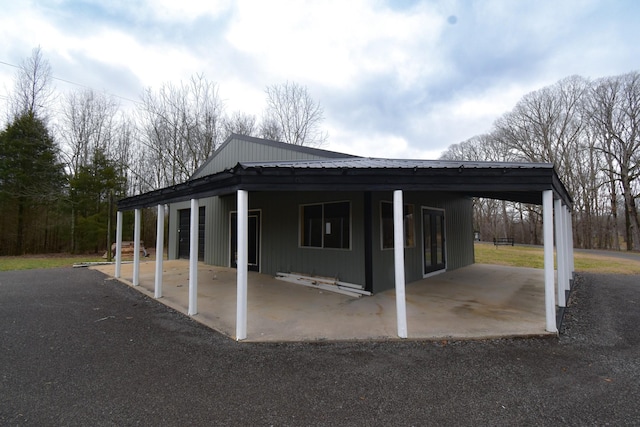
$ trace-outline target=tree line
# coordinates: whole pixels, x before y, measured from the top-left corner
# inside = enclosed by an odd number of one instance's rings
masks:
[[[105,250],[113,233],[114,202],[120,198],[183,182],[213,154],[230,133],[261,137],[299,145],[322,145],[329,137],[322,127],[323,110],[304,87],[290,81],[265,88],[266,108],[261,117],[238,111],[228,112],[219,94],[219,86],[199,73],[188,80],[145,89],[134,107],[125,108],[115,96],[85,88],[64,92],[54,90],[52,70],[39,47],[20,65],[9,100],[6,123],[0,134],[0,255],[55,252],[97,252]],[[577,247],[637,250],[640,246],[640,228],[637,205],[640,171],[640,73],[630,73],[591,80],[575,75],[524,96],[513,109],[497,119],[489,132],[448,147],[441,159],[483,161],[552,162],[573,198],[574,241]],[[474,227],[483,239],[509,236],[522,243],[541,244],[541,212],[539,206],[488,199],[475,199]],[[143,213],[143,237],[150,246],[155,238],[155,209]],[[133,219],[125,215],[124,238],[129,240],[133,233]]]
[[[105,251],[112,235],[115,201],[125,196],[137,194],[185,181],[222,143],[231,133],[267,138],[298,145],[322,145],[329,135],[322,130],[323,108],[310,95],[306,87],[293,82],[272,85],[264,89],[267,107],[261,117],[239,111],[227,112],[217,84],[201,74],[195,75],[185,82],[163,84],[158,88],[146,88],[133,107],[126,108],[114,95],[85,88],[62,92],[55,90],[51,66],[37,47],[20,65],[14,79],[13,91],[8,94],[6,124],[0,133],[0,255],[20,255],[29,253],[65,252],[80,253]],[[148,245],[154,243],[155,212],[150,210],[144,214],[143,233]],[[123,232],[126,239],[132,237],[132,218],[126,215]]]
[[[458,160],[526,162],[547,162],[553,164],[573,198],[573,224],[574,242],[577,247],[636,250],[640,249],[640,227],[637,202],[639,196],[640,159],[640,75],[637,71],[592,80],[578,76],[567,77],[554,84],[525,95],[512,110],[497,119],[488,133],[475,136],[463,142],[451,146],[442,154],[441,159]],[[483,239],[490,240],[494,237],[510,236],[523,243],[539,244],[541,240],[541,208],[537,206],[478,198],[475,202],[475,228]]]

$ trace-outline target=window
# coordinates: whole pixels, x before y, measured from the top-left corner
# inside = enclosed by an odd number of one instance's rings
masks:
[[[301,207],[302,225],[301,236],[302,246],[315,247],[322,247],[322,231],[323,205],[310,205]]]
[[[300,237],[301,246],[308,247],[346,249],[350,249],[350,202],[336,202],[334,203],[329,203],[306,205],[300,207],[301,224]]]
[[[394,248],[394,232],[393,209],[393,203],[383,201],[381,204],[381,229],[382,249],[390,249]],[[415,246],[414,221],[414,206],[406,203],[403,207],[404,235],[404,246],[407,248]]]

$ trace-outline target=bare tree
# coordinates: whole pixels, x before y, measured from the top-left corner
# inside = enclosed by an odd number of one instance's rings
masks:
[[[640,195],[640,73],[632,72],[623,75],[603,78],[591,82],[579,76],[566,77],[555,84],[525,95],[512,110],[498,119],[490,132],[452,146],[443,154],[443,158],[475,160],[494,160],[548,162],[553,164],[573,198],[574,243],[582,247],[620,248],[619,237],[624,236],[627,250],[640,248],[640,225],[637,201]],[[521,225],[521,238],[535,243],[539,238],[541,220],[539,207],[519,204],[503,204],[501,213],[482,199],[475,204],[478,226],[495,233],[500,227],[513,232],[517,223]]]
[[[577,155],[573,162],[573,168],[571,172],[574,202],[574,219],[575,241],[576,245],[586,248],[601,247],[611,248],[618,240],[611,237],[618,235],[616,221],[610,224],[608,210],[602,208],[602,200],[606,200],[606,188],[607,180],[603,172],[604,166],[604,160],[601,152],[596,149],[598,141],[591,126],[585,126],[579,146]]]
[[[600,79],[594,83],[591,99],[591,120],[597,132],[601,142],[599,146],[606,160],[606,166],[605,170],[608,175],[611,195],[611,209],[614,216],[617,209],[616,181],[620,183],[624,203],[625,225],[625,237],[628,250],[640,247],[640,224],[636,202],[635,183],[640,176],[640,166],[638,162],[638,153],[640,149],[640,73],[633,72],[628,74]]]
[[[77,92],[72,92],[63,98],[62,115],[59,126],[61,138],[64,142],[64,152],[69,173],[69,180],[71,189],[68,204],[71,208],[70,248],[72,252],[78,249],[78,235],[86,234],[95,227],[85,227],[84,233],[78,233],[76,227],[84,217],[89,215],[86,211],[81,215],[78,208],[87,197],[95,197],[96,212],[100,213],[101,197],[96,195],[110,193],[107,182],[109,178],[100,175],[101,170],[100,166],[115,165],[119,176],[123,176],[124,168],[118,161],[122,161],[121,152],[124,148],[117,137],[118,127],[119,104],[113,97],[106,94],[100,94],[89,89]],[[111,210],[110,205],[106,212],[108,227],[106,240],[110,243]],[[85,185],[89,169],[95,181],[91,186]],[[112,195],[107,194],[106,197],[110,202]]]
[[[100,150],[110,158],[118,156],[121,148],[116,145],[116,118],[120,105],[112,96],[97,93],[90,89],[79,92],[71,92],[64,99],[62,107],[62,118],[60,126],[60,132],[65,145],[64,149],[72,176],[75,176],[80,166],[86,166],[91,160],[96,150]]]
[[[283,141],[284,139],[282,129],[276,119],[265,115],[262,119],[260,123],[259,130],[259,136],[262,138],[268,139],[276,141]]]
[[[258,132],[258,129],[255,116],[237,111],[224,119],[224,130],[227,135],[234,133],[237,134],[249,136],[256,136]]]
[[[199,74],[191,78],[189,87],[191,94],[191,119],[194,126],[188,140],[188,145],[192,154],[196,168],[213,154],[220,144],[226,137],[224,129],[224,104],[219,96],[217,83],[208,81],[203,75]]]
[[[527,94],[518,102],[512,111],[504,115],[494,123],[494,133],[518,160],[524,161],[552,163],[567,186],[570,193],[577,197],[573,205],[581,209],[585,201],[580,199],[583,194],[579,192],[577,175],[582,169],[575,164],[581,157],[583,148],[582,140],[586,125],[583,107],[590,83],[584,77],[572,76],[561,80],[555,84]],[[528,232],[532,243],[537,243],[539,236],[538,224],[540,216],[539,206],[525,206],[525,219],[532,228]]]
[[[152,185],[157,188],[167,185],[172,185],[185,180],[209,157],[213,154],[225,137],[223,122],[224,105],[219,97],[216,83],[209,81],[201,75],[196,75],[188,82],[175,86],[171,84],[165,84],[156,92],[150,88],[145,91],[142,97],[142,104],[139,110],[139,117],[141,129],[140,135],[145,152],[145,158],[139,162],[139,167],[148,167],[147,177],[155,175]]]
[[[319,146],[326,142],[328,134],[320,128],[323,118],[323,108],[310,95],[306,87],[297,84],[293,82],[288,82],[283,84],[266,87],[267,101],[267,107],[263,123],[262,134],[273,132],[275,123],[283,142],[298,145],[308,145]]]
[[[480,232],[481,239],[491,239],[492,237],[513,236],[513,219],[518,211],[517,204],[503,200],[498,200],[483,198],[477,198],[474,203],[475,230]],[[491,161],[511,161],[515,158],[508,146],[501,141],[495,133],[484,134],[473,137],[461,143],[452,145],[442,154],[441,159],[448,160]],[[520,210],[519,216],[523,220],[523,215]]]
[[[134,158],[134,153],[139,150],[135,150],[138,137],[136,124],[130,116],[121,113],[117,122],[115,132],[115,137],[112,146],[116,149],[112,152],[111,157],[119,166],[120,170],[119,172],[121,176],[125,177],[127,185],[127,194],[132,194],[130,190],[131,180],[131,171],[133,170]]]
[[[10,97],[10,105],[12,118],[16,118],[24,114],[31,113],[45,121],[53,92],[51,85],[52,76],[51,67],[48,61],[44,58],[40,47],[32,49],[32,55],[21,63],[14,82],[14,91]]]
[[[588,89],[588,81],[578,76],[573,76],[562,80],[553,85],[525,95],[517,104],[513,110],[497,120],[494,125],[503,143],[513,151],[517,156],[526,161],[545,162],[553,163],[562,177],[566,178],[572,168],[572,162],[575,157],[575,149],[580,139],[583,126],[581,114],[581,107],[584,95]]]

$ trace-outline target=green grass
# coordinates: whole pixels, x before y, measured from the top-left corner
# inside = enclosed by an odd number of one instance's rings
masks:
[[[519,267],[544,268],[543,252],[541,248],[524,246],[496,246],[492,244],[484,243],[475,243],[475,259],[476,263],[488,264],[492,264]]]
[[[475,253],[476,263],[491,264],[520,267],[544,268],[543,258],[544,258],[542,247],[522,246],[499,246],[497,247],[490,243],[475,243]],[[574,263],[576,272],[588,272],[635,275],[640,273],[640,262],[599,255],[574,252]]]
[[[543,268],[543,251],[542,247],[522,246],[502,246],[496,247],[490,243],[475,243],[475,250],[476,263],[491,264],[520,267]],[[54,254],[52,255],[40,255],[16,257],[0,257],[0,271],[66,267],[82,262],[97,262],[105,260],[96,255],[84,255]],[[640,262],[599,255],[579,253],[575,252],[574,257],[576,272],[589,272],[640,275]]]
[[[106,261],[100,257],[95,255],[78,256],[65,254],[56,254],[52,255],[33,255],[17,257],[18,256],[0,257],[0,271],[19,270],[64,267],[68,267],[81,262],[89,262]]]

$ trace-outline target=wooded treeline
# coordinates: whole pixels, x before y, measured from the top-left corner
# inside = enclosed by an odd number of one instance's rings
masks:
[[[217,84],[198,74],[186,82],[166,83],[157,88],[147,88],[133,106],[112,95],[84,88],[63,92],[55,90],[52,70],[39,47],[18,67],[12,92],[7,94],[8,108],[0,136],[0,255],[20,255],[28,253],[65,252],[100,252],[105,250],[115,227],[115,203],[118,199],[185,181],[220,145],[232,133],[268,138],[299,145],[322,145],[328,136],[322,130],[323,110],[304,87],[292,82],[270,86],[265,89],[267,106],[261,118],[241,112],[227,112]],[[148,246],[155,243],[155,209],[143,212],[143,238]],[[126,214],[123,230],[124,239],[133,239],[132,217]]]
[[[163,84],[158,88],[147,88],[133,106],[109,94],[82,88],[61,93],[54,88],[51,68],[39,48],[19,66],[0,138],[0,255],[55,252],[104,252],[113,233],[116,199],[185,181],[220,145],[231,132],[267,138],[300,145],[321,145],[328,137],[322,128],[323,110],[303,86],[289,82],[265,88],[266,108],[260,118],[240,111],[227,112],[217,84],[198,74],[185,82]],[[511,111],[496,120],[490,132],[451,146],[443,155],[443,159],[485,161],[527,161],[553,163],[573,198],[574,241],[577,247],[639,249],[640,231],[637,208],[640,146],[640,74],[633,73],[590,80],[575,75],[524,96]],[[541,243],[541,207],[484,199],[475,200],[475,227],[484,241],[497,237],[513,237],[521,243]],[[150,247],[155,239],[155,208],[144,212],[142,237]],[[132,216],[125,215],[124,240],[133,238]]]
[[[512,110],[496,120],[490,132],[449,147],[441,158],[450,160],[547,162],[553,164],[573,198],[573,231],[575,247],[636,250],[640,249],[640,225],[638,216],[640,139],[640,73],[630,73],[591,80],[577,76],[568,77],[552,85],[525,95]],[[495,237],[514,237],[518,242],[536,244],[541,243],[541,207],[486,199],[476,199],[475,204],[475,228],[480,234],[482,240],[491,240]]]

